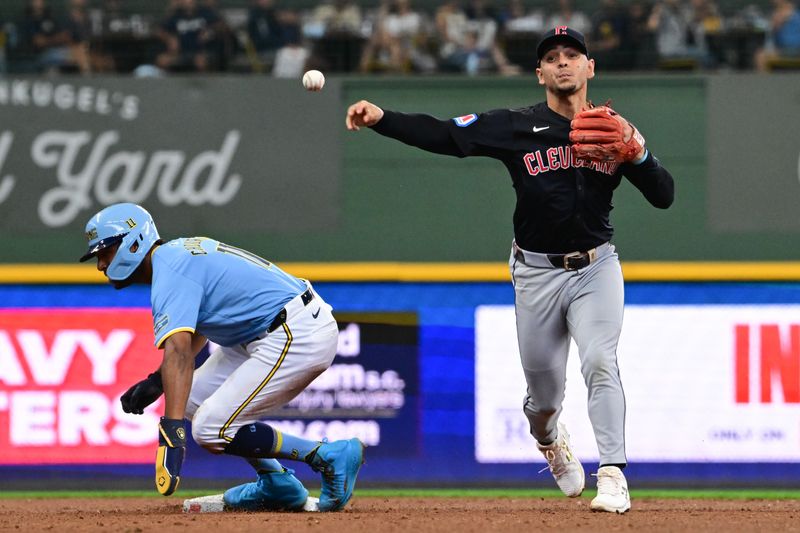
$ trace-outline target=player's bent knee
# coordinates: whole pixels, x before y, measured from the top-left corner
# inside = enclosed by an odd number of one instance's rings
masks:
[[[247,457],[272,457],[272,450],[274,446],[276,437],[275,432],[270,426],[260,422],[255,422],[240,427],[232,439],[227,445],[225,449],[225,454]]]
[[[524,406],[524,410],[526,414],[539,417],[551,417],[555,415],[558,411],[558,407],[553,405],[548,405],[538,406],[528,403]]]

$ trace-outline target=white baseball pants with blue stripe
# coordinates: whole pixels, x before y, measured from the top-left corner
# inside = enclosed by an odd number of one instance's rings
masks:
[[[221,453],[242,426],[264,419],[273,410],[284,405],[294,398],[331,365],[336,354],[338,341],[338,328],[330,306],[314,291],[315,296],[306,306],[299,295],[285,306],[287,314],[285,323],[269,334],[244,346],[220,347],[213,351],[206,362],[195,370],[186,416],[192,421],[192,434],[196,443],[214,453]]]

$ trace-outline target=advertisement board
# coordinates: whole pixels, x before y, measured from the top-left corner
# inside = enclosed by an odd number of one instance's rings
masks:
[[[626,453],[631,462],[800,462],[800,305],[630,305],[625,308],[625,321],[617,352],[626,401]],[[513,306],[479,306],[475,314],[476,337],[475,396],[476,416],[475,439],[476,461],[484,463],[544,462],[536,449],[521,407],[526,389],[519,358]],[[573,341],[570,350],[562,418],[570,431],[573,449],[582,460],[597,461],[598,454],[587,412],[587,390],[580,372],[578,351]]]
[[[296,80],[250,79],[245,83],[235,77],[146,79],[99,78],[50,79],[16,76],[0,80],[0,225],[5,229],[1,239],[11,236],[15,239],[0,252],[4,262],[55,260],[64,262],[73,260],[64,244],[81,235],[87,219],[100,208],[121,201],[144,205],[169,235],[245,234],[249,232],[328,231],[338,225],[339,216],[338,196],[341,154],[337,138],[342,127],[338,107],[341,83],[332,79],[320,93],[305,92]]]
[[[157,443],[157,423],[163,408],[163,397],[146,409],[142,416],[123,413],[118,398],[133,384],[159,366],[163,355],[153,347],[152,319],[150,309],[105,309],[32,309],[0,310],[0,465],[91,464],[151,464]],[[273,424],[290,433],[315,440],[359,437],[370,449],[371,456],[409,456],[417,453],[418,411],[418,329],[416,315],[409,313],[373,313],[337,316],[340,329],[339,346],[334,364],[288,405],[275,413]],[[193,455],[194,467],[215,458],[203,452]]]
[[[152,319],[149,309],[53,309],[49,310],[0,310],[0,464],[136,463],[152,461],[158,435],[154,431],[162,408],[160,399],[142,416],[124,414],[118,400],[130,385],[158,367],[162,356],[153,346]]]
[[[357,437],[370,448],[370,457],[406,457],[418,454],[419,408],[418,328],[416,316],[408,313],[372,313],[368,314],[336,314],[340,330],[339,345],[336,358],[331,366],[292,401],[278,411],[268,423],[288,433],[314,440],[325,438],[332,440]]]

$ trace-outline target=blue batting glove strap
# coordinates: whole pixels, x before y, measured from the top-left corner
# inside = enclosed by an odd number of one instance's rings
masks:
[[[156,458],[155,469],[155,475],[156,487],[159,493],[165,496],[171,495],[178,487],[180,479],[180,470],[186,454],[186,434],[184,420],[169,419],[162,417],[159,423],[159,445]]]

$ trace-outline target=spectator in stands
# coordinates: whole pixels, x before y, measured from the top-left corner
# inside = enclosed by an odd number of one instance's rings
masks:
[[[122,34],[131,35],[137,37],[143,37],[149,34],[150,30],[148,17],[136,12],[126,12],[122,5],[122,0],[103,0],[102,7],[100,11],[102,31],[103,35]]]
[[[181,71],[192,70],[200,72],[208,71],[212,67],[211,63],[212,53],[218,43],[219,33],[224,27],[224,23],[216,11],[206,6],[198,6],[195,0],[175,0],[174,9],[166,21],[162,24],[157,33],[166,46],[166,50],[156,58],[156,63],[161,69]]]
[[[467,10],[462,10],[457,1],[453,0],[442,5],[437,12],[436,26],[442,45],[440,49],[441,68],[448,71],[465,72],[470,75],[497,71],[504,75],[514,75],[520,72],[519,67],[510,63],[497,42],[497,22],[494,17],[494,11],[481,0],[472,0]]]
[[[349,72],[359,70],[364,45],[371,32],[370,23],[366,21],[358,4],[352,0],[322,0],[322,3],[309,13],[304,21],[302,29],[303,36],[307,38],[311,47],[311,53],[306,62],[313,68],[334,72]]]
[[[139,65],[152,63],[158,46],[151,31],[149,14],[125,11],[121,0],[103,0],[99,8],[89,11],[93,37],[90,46],[90,60],[93,70],[101,72],[109,71],[124,72],[133,72]]]
[[[90,42],[92,35],[92,29],[87,7],[87,0],[69,0],[69,6],[66,23],[66,30],[69,35],[69,45],[72,55],[81,73],[87,73],[92,70],[105,71],[110,70],[113,64],[108,56],[94,53],[90,49]]]
[[[209,13],[216,18],[216,22],[212,26],[211,38],[208,44],[209,56],[212,60],[214,70],[220,70],[224,71],[228,69],[230,60],[234,54],[238,46],[235,35],[235,33],[229,24],[228,19],[221,14],[221,10],[219,6],[220,0],[200,0],[201,9]],[[223,0],[226,4],[229,0]]]
[[[541,34],[545,31],[544,24],[545,19],[543,11],[539,8],[528,10],[522,0],[509,0],[499,12],[498,20],[500,26],[497,39],[498,46],[502,51],[509,63],[516,66],[522,70],[534,68],[537,62],[536,47],[540,39]]]
[[[396,72],[400,73],[417,72],[432,72],[436,67],[435,61],[427,51],[428,33],[426,21],[421,13],[412,9],[410,0],[384,0],[381,4],[372,34],[363,51],[360,68],[361,72]]]
[[[586,35],[591,33],[591,21],[585,13],[579,10],[574,9],[571,0],[556,0],[554,12],[548,17],[545,26],[547,28],[553,28],[557,26],[568,26]]]
[[[503,75],[515,75],[521,72],[519,66],[510,63],[503,49],[500,45],[498,36],[499,20],[499,14],[491,4],[491,0],[471,0],[470,5],[465,9],[470,25],[475,30],[479,50],[488,50],[490,59],[486,68],[481,70],[486,70],[491,72],[496,71]]]
[[[505,34],[520,33],[534,33],[538,34],[544,32],[544,16],[541,10],[536,9],[528,11],[525,6],[522,0],[509,0],[506,8],[501,11],[499,17],[501,28],[501,33]],[[533,52],[535,58],[535,49]]]
[[[310,50],[302,43],[302,31],[298,20],[293,23],[289,22],[283,27],[284,45],[277,51],[272,71],[272,75],[279,78],[284,78],[299,79],[305,71],[310,60]]]
[[[32,54],[37,68],[49,72],[56,72],[67,69],[77,69],[88,73],[88,62],[86,54],[73,41],[73,37],[68,28],[61,24],[53,15],[50,6],[43,0],[29,0],[21,26],[22,42],[22,48]]]
[[[626,7],[620,6],[617,0],[602,0],[600,7],[593,17],[590,48],[592,52],[592,56],[598,66],[606,70],[632,69],[633,65],[635,44],[630,40],[631,22],[630,13]]]
[[[437,8],[435,15],[435,26],[440,43],[439,54],[441,69],[447,71],[462,71],[466,69],[465,57],[461,57],[465,48],[465,43],[467,39],[467,17],[457,0],[447,0]]]
[[[697,29],[695,30],[697,35],[702,37],[704,41],[703,43],[708,55],[708,66],[715,67],[726,62],[725,52],[723,49],[722,37],[723,23],[723,19],[715,0],[691,0],[693,19],[692,23]]]
[[[657,55],[654,34],[649,28],[649,15],[650,17],[649,4],[644,0],[632,0],[628,6],[628,12],[630,24],[629,28],[630,42],[636,44],[631,48],[632,56],[632,68],[637,69],[648,69],[653,67],[656,61]]]
[[[325,0],[312,11],[310,19],[304,27],[304,31],[309,37],[316,38],[332,34],[361,35],[363,18],[360,6],[352,0]]]
[[[757,69],[763,72],[769,70],[772,62],[782,57],[800,57],[800,12],[794,2],[787,0],[773,0],[773,10],[770,21],[770,26],[766,46],[757,51],[755,57],[755,64]]]
[[[697,24],[693,6],[680,0],[661,0],[654,5],[648,21],[648,27],[655,35],[657,53],[662,61],[679,60],[695,61],[698,65],[706,66],[710,65],[710,58],[705,41],[705,34],[702,25]]]
[[[252,0],[252,4],[248,12],[247,25],[248,46],[252,48],[247,51],[252,59],[259,62],[261,66],[259,70],[265,68],[272,68],[278,50],[287,44],[287,24],[297,23],[297,15],[291,11],[282,11],[275,8],[275,0]]]

